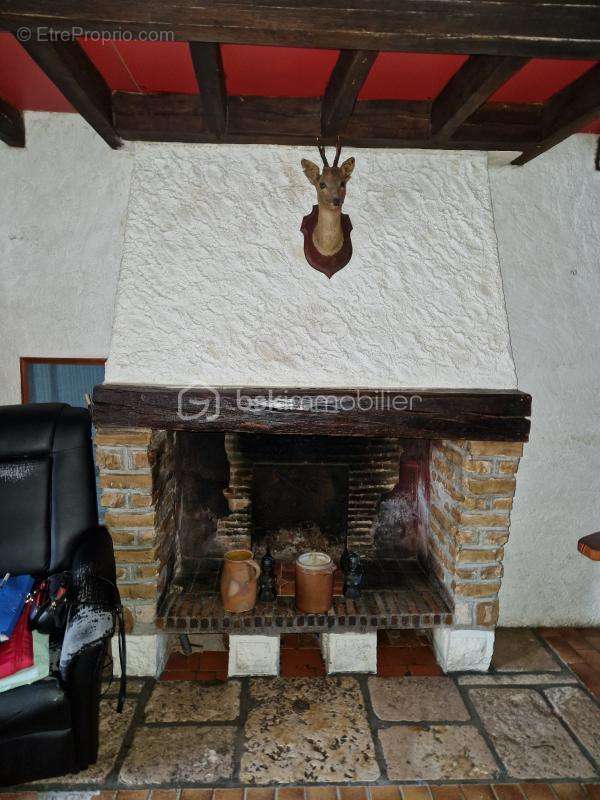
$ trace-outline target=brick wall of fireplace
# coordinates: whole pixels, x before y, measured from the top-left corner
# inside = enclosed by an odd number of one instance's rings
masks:
[[[433,583],[441,589],[454,613],[454,624],[458,627],[492,629],[497,622],[504,550],[509,534],[510,513],[522,444],[510,442],[487,442],[445,439],[432,441],[426,449],[418,440],[401,440],[410,455],[411,444],[418,444],[417,451],[428,456],[424,471],[414,459],[399,463],[399,472],[408,472],[416,510],[417,546],[414,554],[427,569]],[[96,432],[95,441],[105,519],[115,546],[119,586],[125,607],[127,631],[135,635],[156,632],[157,607],[186,556],[178,534],[184,520],[185,476],[179,475],[175,454],[177,433],[139,428],[100,428]],[[208,476],[215,496],[224,492],[230,513],[236,513],[232,508],[231,473],[227,485]],[[204,509],[204,524],[217,528],[223,511],[213,505],[213,511]],[[235,465],[239,440],[229,440],[229,453]],[[202,481],[202,469],[186,475],[197,487]]]

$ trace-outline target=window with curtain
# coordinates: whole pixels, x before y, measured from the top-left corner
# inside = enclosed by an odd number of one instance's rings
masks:
[[[28,357],[21,359],[21,385],[23,402],[63,402],[75,406],[86,407],[85,395],[91,396],[95,385],[104,381],[104,359],[57,359]]]

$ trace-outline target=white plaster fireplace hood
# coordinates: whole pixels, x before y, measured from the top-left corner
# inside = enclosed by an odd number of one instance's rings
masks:
[[[497,251],[485,153],[353,150],[357,163],[344,208],[352,217],[354,254],[350,264],[330,280],[307,265],[303,255],[300,222],[313,203],[313,193],[302,172],[299,158],[313,155],[311,148],[264,146],[160,144],[135,143],[134,170],[106,381],[185,385],[424,387],[513,389],[516,385]]]

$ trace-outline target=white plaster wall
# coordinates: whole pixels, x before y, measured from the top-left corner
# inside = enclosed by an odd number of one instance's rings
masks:
[[[496,166],[499,156],[490,156],[490,178],[513,350],[520,387],[533,395],[532,433],[520,466],[501,596],[501,625],[600,625],[600,566],[577,554],[577,538],[600,528],[600,173],[594,170],[595,135],[576,135],[523,168]]]
[[[353,222],[354,259],[330,281],[306,264],[299,224],[316,199],[301,170],[300,157],[315,155],[314,148],[137,143],[134,175],[107,376],[107,381],[218,385],[514,387],[515,382],[491,211],[486,155],[360,150],[345,206]]]
[[[26,117],[27,147],[23,151],[0,144],[0,404],[20,402],[19,357],[28,355],[66,357],[105,357],[108,352],[132,164],[131,150],[112,151],[77,114],[27,113]]]

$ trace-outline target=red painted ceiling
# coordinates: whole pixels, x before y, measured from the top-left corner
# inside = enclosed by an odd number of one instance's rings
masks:
[[[273,96],[321,96],[338,54],[335,50],[223,45],[222,52],[228,93],[234,94]],[[81,41],[83,47],[112,89],[135,92],[167,92],[196,93],[198,89],[187,45],[183,43],[109,42]],[[360,99],[398,99],[413,100],[433,98],[465,60],[466,56],[398,53],[380,53],[360,94]],[[72,111],[69,104],[10,34],[0,32],[0,97],[22,110]],[[591,67],[596,62],[533,59],[492,97],[494,101],[519,103],[543,101]],[[600,120],[586,130],[600,131]]]

